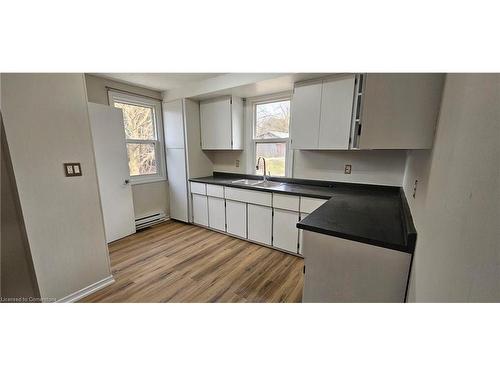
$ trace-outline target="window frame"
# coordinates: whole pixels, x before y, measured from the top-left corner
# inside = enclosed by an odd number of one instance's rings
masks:
[[[286,138],[273,138],[259,139],[255,138],[256,133],[257,105],[285,101],[290,101],[290,111],[292,103],[291,93],[284,93],[275,95],[257,98],[253,98],[250,102],[252,109],[251,132],[252,152],[253,174],[258,175],[255,167],[257,143],[285,143],[286,147],[285,156],[285,176],[275,176],[271,175],[270,177],[290,177],[292,174],[292,164],[293,160],[291,146],[290,127],[291,117],[289,124],[289,136]]]
[[[152,108],[153,112],[156,140],[130,139],[125,138],[126,145],[129,144],[154,144],[155,150],[155,155],[157,166],[157,173],[153,174],[131,176],[129,171],[130,180],[132,185],[157,182],[162,181],[167,181],[164,139],[164,131],[162,117],[162,111],[161,100],[150,99],[142,96],[125,93],[119,91],[109,90],[108,95],[109,105],[115,108],[115,102]],[[127,154],[128,159],[128,150],[126,150]]]

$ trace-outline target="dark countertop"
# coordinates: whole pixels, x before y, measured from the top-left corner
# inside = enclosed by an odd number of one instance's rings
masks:
[[[271,177],[269,180],[283,183],[283,185],[273,188],[260,188],[235,184],[231,182],[238,179],[262,179],[258,176],[215,172],[213,176],[189,179],[190,181],[220,185],[253,190],[304,196],[330,200],[296,224],[298,228],[306,230],[410,253],[414,251],[416,239],[416,232],[402,187],[390,186],[344,183],[330,181],[322,181]]]

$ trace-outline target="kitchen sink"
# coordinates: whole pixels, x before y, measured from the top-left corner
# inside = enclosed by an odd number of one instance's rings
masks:
[[[269,188],[273,188],[278,187],[282,185],[282,183],[271,181],[262,181],[252,186],[256,187]]]
[[[238,180],[232,181],[233,184],[243,185],[256,187],[265,188],[272,188],[277,187],[282,185],[282,183],[271,181],[267,181],[248,179],[242,179]]]
[[[242,179],[238,180],[232,181],[233,184],[247,185],[252,186],[260,183],[263,181],[257,180],[245,179]]]

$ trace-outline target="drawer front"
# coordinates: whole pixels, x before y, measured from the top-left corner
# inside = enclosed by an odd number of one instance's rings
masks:
[[[304,197],[300,197],[300,211],[306,213],[311,213],[318,208],[328,200],[323,199]]]
[[[220,198],[224,198],[224,186],[214,185],[207,184],[206,187],[206,191],[208,196],[216,197]]]
[[[243,202],[266,206],[271,206],[272,197],[272,193],[261,192],[250,190],[226,187],[224,190],[224,194],[226,199],[231,199],[231,200]]]
[[[206,195],[206,184],[202,183],[194,182],[190,182],[191,192],[192,193],[204,195]]]
[[[300,200],[298,196],[294,196],[281,194],[277,194],[273,193],[273,207],[288,210],[295,211],[299,211],[299,202]]]

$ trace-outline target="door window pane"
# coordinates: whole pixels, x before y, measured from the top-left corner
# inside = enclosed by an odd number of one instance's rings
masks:
[[[285,176],[285,167],[286,145],[285,141],[280,143],[256,143],[256,163],[259,157],[264,157],[266,161],[267,172],[271,174],[271,176]],[[255,173],[263,176],[263,162],[261,161],[259,165],[259,170]]]
[[[115,102],[114,104],[116,108],[121,108],[123,112],[125,131],[127,139],[156,140],[156,136],[155,125],[153,120],[154,116],[153,109],[149,107],[129,104],[119,102]]]
[[[129,164],[130,175],[134,176],[156,174],[157,172],[157,167],[155,149],[155,143],[127,143],[128,160]]]
[[[255,127],[255,139],[285,138],[289,137],[290,102],[291,100],[285,100],[276,102],[257,104],[255,107],[256,116]]]

